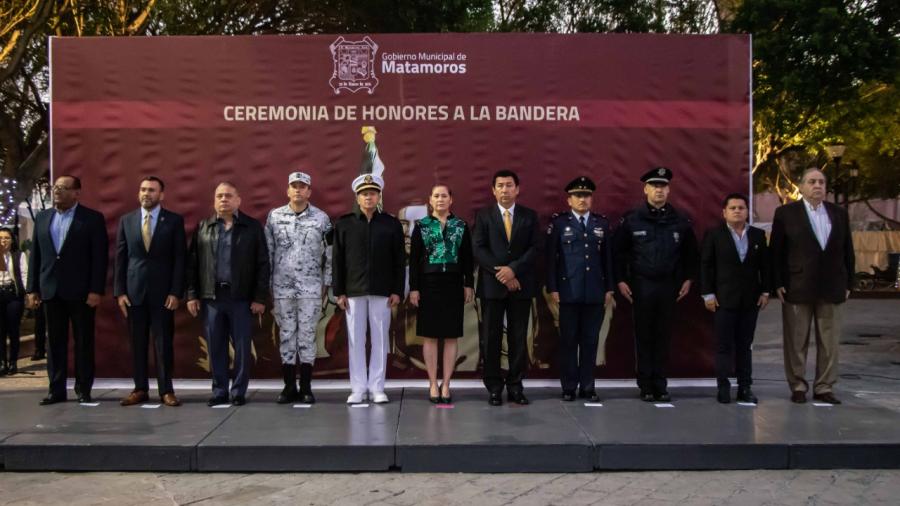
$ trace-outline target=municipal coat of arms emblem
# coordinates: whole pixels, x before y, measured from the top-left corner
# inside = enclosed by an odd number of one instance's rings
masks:
[[[370,37],[366,36],[360,41],[348,41],[342,36],[329,46],[333,59],[333,73],[329,83],[336,94],[340,94],[343,88],[353,93],[365,89],[372,95],[380,80],[375,76],[375,57],[378,46]]]

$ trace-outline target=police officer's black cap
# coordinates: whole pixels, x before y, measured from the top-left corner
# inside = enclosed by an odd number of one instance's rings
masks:
[[[655,167],[646,173],[641,177],[641,181],[647,184],[664,184],[668,185],[673,177],[673,172],[669,169],[665,167]]]
[[[568,194],[585,193],[592,194],[596,189],[595,183],[588,177],[584,176],[580,176],[571,181],[565,188],[565,190]]]

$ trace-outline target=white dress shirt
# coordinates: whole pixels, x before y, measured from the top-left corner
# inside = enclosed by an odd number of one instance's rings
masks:
[[[803,202],[814,233],[821,248],[825,249],[832,227],[831,221],[825,208],[824,202],[815,207],[803,198]]]

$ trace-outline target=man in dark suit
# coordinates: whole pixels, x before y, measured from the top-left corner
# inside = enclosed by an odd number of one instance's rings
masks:
[[[484,363],[484,383],[489,392],[489,404],[496,406],[502,405],[502,393],[505,383],[509,401],[524,405],[530,403],[524,394],[522,382],[527,364],[527,331],[533,298],[536,292],[534,269],[535,265],[538,216],[533,210],[515,203],[520,190],[518,176],[510,170],[499,170],[492,179],[492,190],[497,203],[481,210],[476,215],[473,236],[474,255],[479,268],[477,294],[481,300],[481,323],[482,355]],[[504,382],[500,365],[504,315],[507,323],[507,342],[509,369]]]
[[[180,402],[174,394],[172,382],[174,321],[174,313],[184,292],[185,260],[185,235],[183,219],[180,215],[162,208],[160,203],[164,198],[164,182],[155,176],[148,176],[141,181],[138,194],[140,208],[123,216],[118,227],[114,279],[114,293],[121,311],[128,321],[130,334],[132,339],[134,390],[119,403],[124,407],[148,401],[148,349],[151,330],[154,337],[154,347],[159,397],[166,406],[179,406]]]
[[[848,298],[852,284],[855,260],[848,214],[843,208],[825,201],[826,191],[826,178],[822,171],[814,167],[803,172],[799,189],[803,200],[784,205],[776,209],[772,225],[771,244],[773,263],[773,285],[781,301],[784,332],[784,349],[786,377],[792,392],[792,402],[804,404],[809,387],[805,377],[806,356],[808,348],[810,327],[814,327],[817,351],[816,375],[813,390],[815,400],[833,404],[841,403],[832,392],[838,376],[838,347],[841,328],[842,305]]]
[[[27,289],[29,306],[34,307],[42,304],[46,312],[49,347],[48,363],[49,395],[41,401],[41,406],[66,401],[66,380],[68,360],[68,329],[71,322],[74,340],[75,362],[75,392],[79,402],[90,402],[94,375],[94,322],[96,308],[105,292],[106,274],[108,259],[108,243],[104,216],[99,212],[79,204],[81,182],[77,177],[65,175],[57,178],[52,188],[54,208],[42,211],[36,216],[32,252],[30,259]]]
[[[245,405],[250,374],[253,316],[263,314],[268,296],[270,271],[268,251],[262,226],[257,220],[238,210],[241,200],[236,186],[229,182],[222,182],[216,187],[214,199],[215,214],[201,221],[193,235],[188,255],[186,283],[187,287],[187,309],[193,317],[203,314],[204,334],[208,343],[213,395],[208,401],[209,406],[229,404],[229,391],[232,405]],[[234,346],[234,376],[229,390],[229,342]]]
[[[747,224],[748,212],[748,198],[742,194],[732,193],[723,200],[723,223],[709,229],[704,237],[701,254],[701,293],[707,309],[714,313],[714,327],[717,341],[716,352],[717,400],[721,403],[729,403],[731,399],[729,378],[733,369],[738,383],[737,400],[741,402],[756,403],[757,399],[751,390],[752,378],[752,366],[751,349],[759,310],[764,309],[768,302],[770,289],[770,262],[765,231]]]

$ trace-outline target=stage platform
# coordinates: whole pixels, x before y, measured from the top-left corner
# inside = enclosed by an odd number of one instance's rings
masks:
[[[532,405],[488,406],[483,388],[455,388],[453,407],[437,407],[428,402],[425,388],[389,388],[390,404],[353,407],[344,404],[346,390],[317,390],[318,403],[310,407],[274,404],[277,390],[251,390],[247,406],[207,408],[208,391],[180,389],[183,407],[120,407],[117,402],[128,390],[95,389],[95,406],[80,405],[75,402],[39,407],[40,392],[0,392],[0,460],[7,471],[65,470],[70,471],[301,471],[590,472],[595,470],[853,468],[900,468],[900,418],[896,412],[847,394],[841,406],[794,405],[788,399],[783,384],[755,386],[760,402],[758,406],[720,405],[715,400],[713,387],[674,387],[672,407],[639,401],[634,388],[601,388],[602,407],[560,401],[557,388],[527,388]]]

